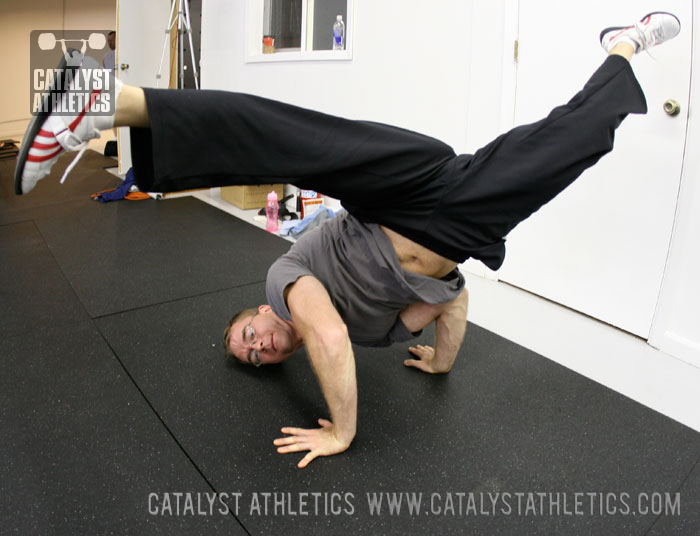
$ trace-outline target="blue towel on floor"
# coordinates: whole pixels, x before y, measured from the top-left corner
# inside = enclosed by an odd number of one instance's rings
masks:
[[[123,183],[115,189],[106,191],[93,195],[93,198],[102,202],[106,202],[124,199],[130,192],[131,187],[135,185],[135,178],[133,168],[130,168],[127,173]]]
[[[283,222],[280,231],[280,236],[291,236],[297,238],[312,229],[319,226],[328,219],[333,218],[336,214],[334,211],[324,206],[320,206],[316,211],[300,220],[292,220]]]

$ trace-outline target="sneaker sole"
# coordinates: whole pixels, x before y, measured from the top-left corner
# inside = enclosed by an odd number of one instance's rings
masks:
[[[22,176],[29,152],[37,135],[45,121],[52,114],[49,106],[52,92],[62,94],[66,91],[65,87],[56,92],[54,88],[58,78],[55,76],[52,85],[43,93],[42,97],[43,109],[48,111],[43,111],[33,116],[27,128],[17,157],[17,161],[14,178],[14,187],[16,195],[23,195],[22,186]],[[62,70],[66,70],[67,64],[65,57],[63,55],[55,71]],[[67,48],[68,55],[71,55],[78,50],[71,48]],[[69,68],[75,73],[79,67]]]
[[[604,35],[612,31],[619,31],[627,29],[633,26],[619,26],[617,27],[610,27],[605,29],[601,31],[599,38],[601,44],[602,44]],[[654,15],[659,14],[664,15],[668,15],[674,18],[678,22],[679,28],[679,32],[681,28],[681,23],[679,19],[674,14],[667,12],[651,12],[644,16],[641,20],[643,20],[648,17]]]

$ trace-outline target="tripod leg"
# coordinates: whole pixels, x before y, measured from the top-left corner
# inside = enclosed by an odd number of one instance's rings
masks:
[[[159,68],[156,78],[157,80],[156,87],[159,87],[160,82],[161,78],[162,68],[166,49],[170,36],[170,32],[172,28],[174,23],[173,18],[175,3],[173,3],[171,7],[170,15],[169,16],[167,29],[166,29]]]
[[[183,0],[176,0],[178,7],[178,56],[179,78],[179,82],[178,89],[184,89],[184,43],[183,39],[184,35],[183,24],[183,13],[182,4]]]
[[[192,37],[192,31],[190,14],[189,7],[187,0],[183,0],[185,9],[185,22],[186,32],[188,33],[191,56],[192,65],[195,84],[196,89],[199,89],[198,76],[197,68],[194,51]]]

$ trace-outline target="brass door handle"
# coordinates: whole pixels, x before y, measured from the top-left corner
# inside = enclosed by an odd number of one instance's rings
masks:
[[[130,69],[129,68],[129,64],[126,64],[122,63],[121,65],[121,69],[122,71]]]
[[[671,116],[679,115],[681,107],[679,103],[672,99],[670,99],[664,102],[663,108],[666,113]]]

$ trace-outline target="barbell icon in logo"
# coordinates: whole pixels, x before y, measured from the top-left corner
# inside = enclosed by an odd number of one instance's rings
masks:
[[[69,41],[74,42],[80,42],[84,43],[87,41],[90,47],[95,50],[99,50],[103,49],[106,43],[106,39],[104,35],[100,33],[94,33],[90,34],[89,39],[56,39],[53,33],[41,33],[38,38],[38,43],[41,50],[51,50],[55,48],[56,42],[60,42],[64,43]]]

